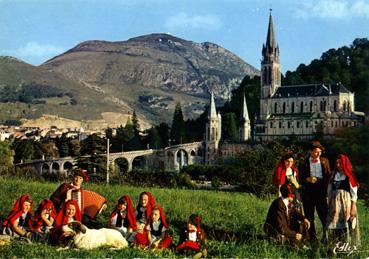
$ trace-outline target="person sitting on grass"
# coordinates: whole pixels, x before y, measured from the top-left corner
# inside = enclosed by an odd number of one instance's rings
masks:
[[[186,228],[181,232],[178,245],[176,248],[176,251],[187,256],[192,256],[192,258],[199,258],[207,256],[207,251],[205,247],[205,234],[204,230],[200,227],[201,221],[201,217],[196,214],[192,214],[189,218]]]
[[[54,206],[54,204],[49,199],[45,199],[40,202],[38,209],[35,212],[33,224],[33,229],[38,233],[40,238],[43,240],[47,240],[47,239],[49,235],[50,231],[53,227],[56,216],[56,212]]]
[[[138,232],[142,232],[143,229],[147,222],[151,217],[152,208],[155,206],[155,200],[150,192],[142,192],[139,197],[139,202],[136,208],[135,214],[137,223],[137,226]]]
[[[270,239],[278,242],[294,244],[298,241],[302,241],[303,237],[302,233],[297,232],[297,230],[292,229],[290,223],[292,218],[299,221],[303,222],[306,228],[309,229],[310,227],[310,223],[302,214],[295,210],[289,209],[289,204],[293,201],[294,197],[292,188],[287,184],[285,184],[280,187],[281,196],[273,201],[268,211],[266,221],[264,225],[264,230]]]
[[[24,237],[31,238],[32,234],[32,207],[33,201],[29,195],[25,194],[18,198],[13,207],[7,218],[3,221],[3,234],[15,237]]]
[[[151,218],[148,221],[144,229],[144,236],[141,238],[136,238],[136,245],[150,249],[152,251],[156,250],[160,250],[171,247],[172,242],[172,238],[168,236],[168,225],[166,221],[163,209],[158,205],[157,205],[152,208]]]
[[[133,232],[137,230],[136,221],[136,219],[131,199],[128,195],[125,195],[120,198],[117,203],[113,211],[110,216],[109,221],[109,228],[114,228],[121,232],[124,237],[125,237],[128,241],[130,236]]]
[[[51,233],[52,241],[53,244],[56,244],[62,246],[68,245],[69,241],[73,238],[72,233],[65,228],[63,228],[69,224],[67,223],[69,223],[73,221],[77,221],[81,222],[82,218],[82,214],[76,201],[72,199],[72,200],[67,201],[62,207],[62,208],[58,213],[55,220],[55,227]]]

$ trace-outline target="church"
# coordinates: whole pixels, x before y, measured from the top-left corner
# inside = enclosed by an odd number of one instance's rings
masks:
[[[293,137],[300,139],[311,139],[318,134],[323,135],[326,137],[333,136],[336,129],[343,127],[355,127],[363,123],[365,115],[363,112],[355,111],[354,93],[350,91],[342,84],[331,85],[327,85],[323,83],[315,84],[281,86],[281,79],[280,54],[274,31],[272,16],[270,12],[266,43],[262,46],[261,75],[260,98],[260,109],[259,114],[255,121],[254,128],[254,140],[258,142],[279,139],[287,139]]]

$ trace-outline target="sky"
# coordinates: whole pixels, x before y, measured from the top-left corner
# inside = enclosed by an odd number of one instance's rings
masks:
[[[266,39],[270,8],[272,13],[276,38],[280,48],[281,71],[295,70],[300,63],[309,64],[313,59],[320,58],[322,53],[330,49],[350,45],[355,38],[369,38],[369,0],[204,0],[0,0],[0,56],[12,56],[34,65],[38,65],[72,48],[81,42],[91,40],[124,41],[134,37],[154,33],[165,33],[194,42],[212,42],[227,49],[260,70],[261,48]]]

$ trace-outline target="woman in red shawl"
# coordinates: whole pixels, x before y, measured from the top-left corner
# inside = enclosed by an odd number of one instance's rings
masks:
[[[137,230],[136,221],[136,219],[131,199],[128,195],[124,195],[126,196],[122,196],[118,201],[117,204],[114,209],[110,216],[109,221],[109,226],[110,228],[114,228],[120,231],[126,239],[127,239],[130,234]]]
[[[350,160],[346,155],[340,154],[337,158],[335,164],[335,170],[332,175],[328,187],[328,205],[327,228],[329,240],[336,243],[337,241],[348,242],[352,245],[360,245],[360,239],[358,219],[356,204],[357,198],[357,193],[359,186],[358,182],[352,171]]]
[[[140,238],[136,238],[136,244],[141,246],[148,247],[152,250],[168,248],[172,243],[172,238],[168,236],[168,226],[163,209],[158,205],[157,205],[152,208],[151,216],[146,225],[144,229],[144,237]]]
[[[301,210],[302,206],[301,197],[298,191],[300,187],[299,180],[299,174],[297,169],[294,163],[294,156],[292,152],[287,152],[281,159],[276,167],[274,171],[273,179],[273,183],[278,190],[277,195],[281,198],[280,188],[283,184],[289,184],[293,191],[295,196],[294,200],[291,205],[294,208]]]
[[[35,213],[34,218],[33,226],[34,230],[41,234],[43,238],[46,238],[46,234],[48,234],[53,227],[54,222],[56,217],[56,212],[54,206],[54,205],[51,200],[47,199],[43,199],[40,204],[38,208]]]
[[[201,217],[196,214],[191,214],[188,221],[185,229],[181,232],[178,245],[175,250],[182,254],[190,255],[194,258],[206,257],[207,253],[205,246],[205,239],[206,239],[204,230],[201,227]]]
[[[62,207],[62,208],[58,213],[55,220],[55,227],[52,232],[52,235],[53,241],[60,245],[64,245],[70,240],[72,236],[71,235],[72,233],[62,228],[70,222],[75,221],[81,221],[82,219],[82,214],[78,205],[77,201],[76,201],[72,199],[72,200],[67,201]]]
[[[3,234],[18,237],[18,236],[25,237],[31,237],[32,233],[30,230],[32,229],[32,204],[33,202],[31,198],[27,193],[18,198],[14,205],[12,210],[8,216],[3,223]]]

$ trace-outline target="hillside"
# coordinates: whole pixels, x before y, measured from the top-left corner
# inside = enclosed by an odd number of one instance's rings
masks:
[[[187,117],[193,117],[202,112],[208,101],[208,95],[209,89],[213,90],[216,96],[224,99],[228,97],[229,91],[239,86],[240,82],[245,75],[257,75],[258,71],[227,50],[215,44],[209,43],[196,43],[165,34],[151,34],[118,42],[96,41],[87,41],[80,44],[66,52],[44,63],[41,67],[58,72],[74,81],[89,87],[108,96],[114,96],[136,110],[139,114],[143,114],[152,121],[171,121],[175,103],[181,100],[183,110]]]
[[[42,67],[36,67],[11,57],[0,57],[0,121],[11,120],[29,120],[27,125],[34,125],[33,119],[39,118],[46,114],[54,115],[59,118],[66,118],[79,121],[98,120],[103,119],[102,112],[116,113],[117,117],[132,111],[129,106],[122,102],[113,102],[111,98],[86,87],[79,83],[69,79],[58,73]],[[45,123],[53,126],[53,118]],[[127,121],[116,121],[121,124]]]

